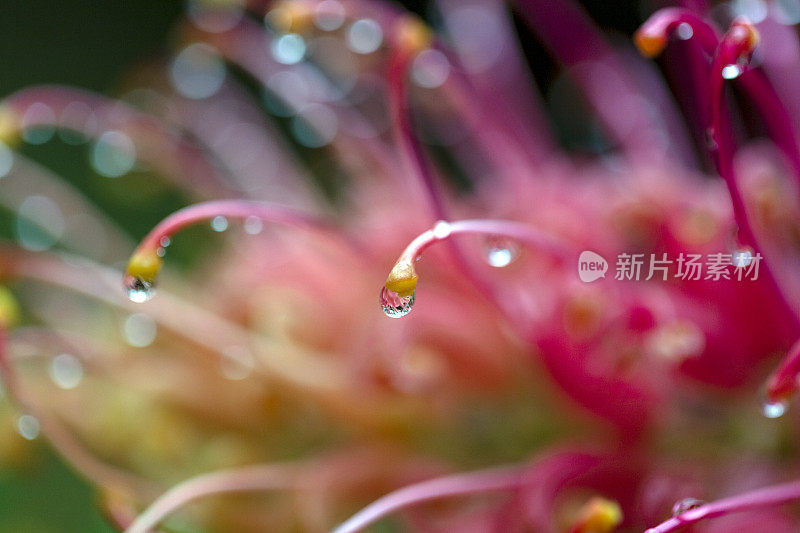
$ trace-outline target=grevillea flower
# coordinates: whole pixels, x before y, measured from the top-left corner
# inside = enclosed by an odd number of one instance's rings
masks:
[[[800,46],[789,2],[738,2],[713,9],[697,0],[655,11],[628,42],[613,42],[573,0],[439,0],[433,26],[383,0],[193,1],[175,33],[175,55],[136,70],[116,98],[56,86],[30,87],[0,100],[0,199],[18,212],[17,241],[0,249],[2,339],[0,369],[23,438],[42,434],[69,463],[96,486],[109,520],[124,531],[361,531],[379,523],[409,531],[526,531],[592,533],[619,531],[797,531],[800,467],[796,459],[798,420],[791,403],[800,382],[800,202]],[[71,144],[89,141],[93,170],[114,179],[116,194],[145,197],[141,217],[164,216],[136,245],[111,218],[66,183],[13,149],[22,141],[39,142],[57,128]],[[517,32],[537,38],[557,74],[548,92],[535,88]],[[564,112],[592,132],[589,151],[564,149],[549,123]],[[167,195],[184,207],[171,213],[157,207]]]

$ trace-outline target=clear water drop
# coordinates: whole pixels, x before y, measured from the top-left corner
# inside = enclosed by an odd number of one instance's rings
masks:
[[[155,292],[154,283],[135,276],[126,275],[123,280],[123,283],[128,297],[132,302],[139,303],[145,302],[151,299]]]
[[[750,265],[753,259],[753,254],[751,250],[746,248],[737,250],[732,254],[732,258],[731,263],[737,268],[741,268],[746,267]]]
[[[302,61],[306,53],[306,43],[302,36],[293,33],[289,33],[281,36],[272,42],[271,51],[273,58],[278,62],[285,65],[292,65]]]
[[[771,419],[775,419],[780,417],[784,415],[786,411],[788,406],[786,402],[781,400],[771,401],[768,400],[763,402],[762,407],[762,412],[764,416]]]
[[[379,24],[375,21],[371,19],[365,18],[354,22],[350,27],[347,33],[347,43],[350,50],[359,54],[368,54],[377,50],[381,45],[383,41],[383,32]]]
[[[37,418],[28,414],[22,414],[17,421],[17,430],[20,435],[27,440],[33,440],[37,438],[40,432],[40,424]]]
[[[741,65],[737,64],[730,64],[723,67],[722,72],[722,77],[727,80],[735,79],[742,74],[744,69]]]
[[[82,380],[84,375],[83,364],[74,356],[67,353],[61,353],[53,358],[49,370],[51,379],[59,388],[66,389],[72,389],[78,386]]]
[[[676,29],[675,34],[679,39],[683,40],[687,40],[692,38],[694,33],[693,29],[691,25],[685,22],[678,24]]]
[[[672,509],[672,516],[676,517],[690,510],[695,509],[700,507],[706,503],[705,501],[689,497],[691,498],[685,498],[675,503]]]
[[[217,232],[221,232],[225,231],[228,227],[228,221],[226,217],[219,215],[213,218],[211,222],[211,226],[213,230]]]
[[[484,245],[484,254],[487,262],[491,267],[501,268],[505,267],[512,263],[517,258],[519,251],[519,247],[514,241],[507,239],[497,238],[487,239]]]
[[[166,236],[162,236],[160,240],[160,245],[165,248],[169,246],[171,244],[171,240],[170,237]]]
[[[385,315],[392,318],[399,318],[405,316],[411,311],[415,301],[415,291],[408,296],[402,296],[388,289],[384,286],[381,290],[380,295],[380,301],[381,307]]]

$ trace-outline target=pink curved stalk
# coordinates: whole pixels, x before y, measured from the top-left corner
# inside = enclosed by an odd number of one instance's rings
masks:
[[[795,481],[754,490],[743,494],[711,502],[687,511],[652,528],[648,529],[645,533],[670,533],[691,525],[705,519],[717,517],[764,507],[779,505],[800,499],[800,481]]]
[[[724,84],[723,69],[731,65],[740,65],[744,59],[748,59],[754,48],[752,26],[745,19],[737,19],[723,39],[712,62],[709,85],[709,96],[712,113],[711,136],[714,143],[714,161],[718,172],[726,184],[731,199],[734,218],[738,228],[738,239],[742,245],[750,247],[758,254],[763,252],[747,213],[743,197],[736,178],[733,166],[733,158],[734,150],[729,132],[725,130],[723,110]],[[777,282],[767,261],[763,266],[764,278],[775,298],[785,311],[786,319],[795,333],[800,332],[800,317]]]
[[[737,79],[745,93],[756,107],[770,137],[786,158],[797,181],[800,185],[800,150],[798,146],[796,129],[784,105],[771,82],[760,69],[750,69],[743,73]],[[668,37],[682,24],[687,24],[692,30],[692,39],[699,44],[704,53],[709,57],[714,58],[721,39],[716,29],[708,22],[687,9],[675,8],[665,8],[654,13],[641,27],[636,34],[636,40],[651,39],[655,41],[662,41],[665,47]],[[726,54],[726,59],[736,64],[737,57]],[[715,65],[712,65],[712,76],[715,76]],[[714,104],[718,99],[712,97],[712,111]]]
[[[380,498],[357,513],[336,528],[332,533],[353,533],[398,510],[420,503],[449,497],[496,491],[514,491],[522,485],[524,471],[519,467],[509,467],[507,468],[485,470],[433,479],[405,487]]]
[[[296,478],[298,470],[296,465],[257,465],[226,470],[200,475],[189,479],[173,487],[154,502],[126,529],[124,533],[147,533],[153,530],[172,513],[193,501],[215,495],[236,492],[251,492],[273,490],[288,490],[297,488]]]
[[[654,12],[636,32],[636,39],[644,37],[655,39],[662,42],[665,47],[667,40],[682,23],[690,26],[692,30],[692,39],[696,41],[708,56],[712,57],[719,43],[720,35],[712,25],[692,11],[681,8],[665,8]]]
[[[342,241],[350,247],[359,248],[354,241],[343,239],[341,231],[337,231],[333,225],[303,211],[272,203],[242,200],[222,200],[199,203],[183,208],[168,216],[155,226],[141,242],[136,251],[154,251],[161,246],[162,240],[189,226],[211,220],[218,216],[239,220],[256,219],[266,222],[308,230],[334,240]]]
[[[25,117],[27,111],[36,105],[45,105],[53,113],[34,115],[24,126],[44,125],[74,130],[90,138],[97,138],[105,131],[117,129],[128,135],[135,144],[137,157],[150,165],[167,178],[172,178],[177,185],[193,194],[214,197],[236,195],[238,191],[231,187],[230,180],[223,170],[207,159],[202,149],[171,131],[154,116],[141,112],[126,104],[85,91],[55,86],[41,86],[21,90],[4,98],[0,103],[8,107],[21,117]],[[81,111],[70,113],[70,106]]]
[[[509,221],[482,219],[473,219],[448,222],[440,221],[435,227],[421,234],[412,241],[400,255],[397,262],[412,264],[419,258],[425,249],[438,242],[444,241],[455,235],[475,235],[505,237],[539,250],[544,250],[560,260],[565,261],[573,256],[573,247],[558,237],[527,224]]]

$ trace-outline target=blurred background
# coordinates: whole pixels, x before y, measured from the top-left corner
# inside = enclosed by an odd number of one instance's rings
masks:
[[[171,31],[184,9],[184,2],[160,0],[105,0],[101,2],[86,0],[5,0],[0,3],[0,97],[28,86],[42,84],[61,84],[84,88],[111,96],[122,93],[132,71],[143,65],[169,56]],[[12,409],[4,400],[0,407],[4,426],[0,428],[0,532],[113,532],[97,511],[92,488],[76,475],[51,452],[41,438],[26,440],[15,426],[18,417],[9,415]],[[133,236],[139,238],[167,213],[186,204],[186,199],[155,177],[131,173],[117,180],[109,180],[96,173],[89,163],[89,145],[74,143],[62,136],[56,135],[39,142],[25,142],[18,147],[21,152],[68,180]],[[597,0],[583,3],[596,20],[621,42],[629,37],[644,17],[657,6],[626,0],[614,1]],[[571,116],[580,115],[579,108],[566,117],[556,104],[550,109],[551,119],[561,134],[563,143],[572,150],[603,149],[589,123],[571,120]],[[545,94],[549,92],[555,82],[553,65],[534,39],[523,31],[521,36],[536,78]],[[0,237],[7,241],[19,240],[20,228],[14,213],[0,209]],[[435,14],[428,2],[415,1],[404,3],[435,25]],[[192,250],[177,244],[170,256],[178,262],[191,262]]]

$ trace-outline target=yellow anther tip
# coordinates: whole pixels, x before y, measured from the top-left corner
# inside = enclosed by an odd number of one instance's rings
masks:
[[[141,279],[148,282],[153,282],[157,276],[162,266],[162,259],[153,251],[139,251],[134,254],[129,261],[126,271],[128,275]]]
[[[587,502],[580,511],[576,526],[571,530],[577,533],[610,533],[616,529],[618,525],[622,523],[623,514],[618,502],[600,497],[594,497]]]
[[[666,45],[666,38],[661,35],[650,34],[640,31],[634,35],[634,42],[636,47],[642,55],[649,58],[653,58],[661,54]]]
[[[406,262],[398,262],[393,268],[386,280],[385,287],[389,290],[396,293],[402,297],[410,296],[414,292],[416,285],[418,279],[413,265]]]
[[[20,137],[21,127],[20,118],[16,112],[7,106],[0,105],[0,142],[10,145],[16,144]]]
[[[395,37],[397,47],[411,54],[416,54],[430,47],[433,41],[433,33],[427,25],[417,17],[405,16],[398,24]]]
[[[20,322],[20,311],[18,303],[12,292],[8,288],[0,286],[0,326],[6,329],[12,328]]]

